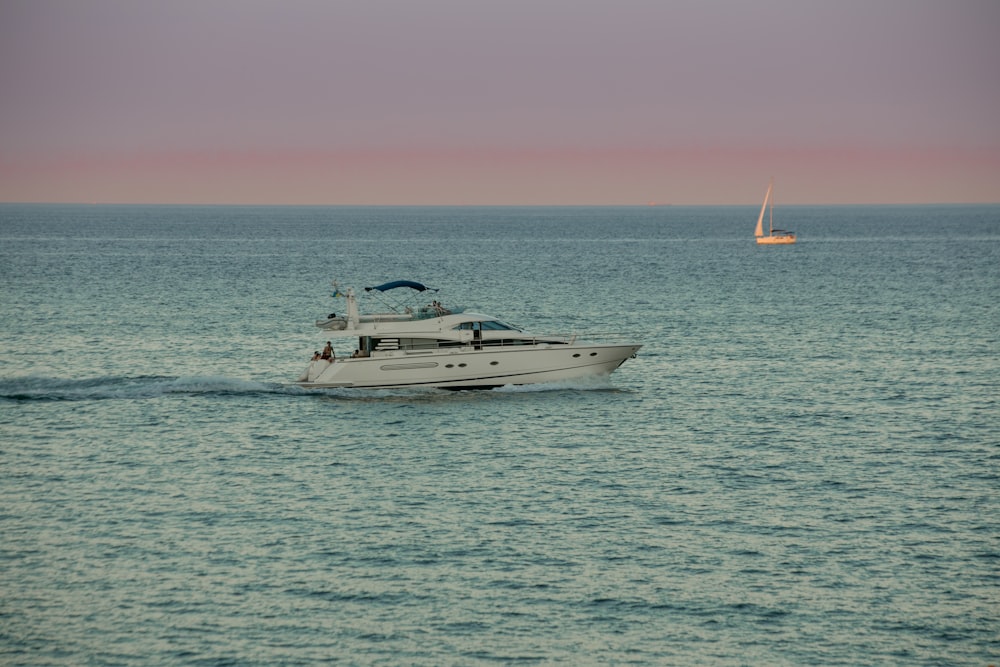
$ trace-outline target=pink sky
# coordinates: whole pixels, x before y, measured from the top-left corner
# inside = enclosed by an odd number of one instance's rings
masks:
[[[779,203],[883,203],[1000,202],[1000,3],[995,0],[669,0],[170,0],[3,0],[0,4],[0,201],[281,204],[746,204],[760,202],[769,176],[777,178]]]

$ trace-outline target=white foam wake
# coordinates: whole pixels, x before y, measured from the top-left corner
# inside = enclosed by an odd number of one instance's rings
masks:
[[[68,400],[139,399],[155,398],[174,394],[223,394],[298,393],[297,388],[274,383],[266,383],[216,376],[188,376],[182,377],[140,376],[136,377],[108,377],[81,379],[30,377],[0,379],[0,399],[13,400]]]

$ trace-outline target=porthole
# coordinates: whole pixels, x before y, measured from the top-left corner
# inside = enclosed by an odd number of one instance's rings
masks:
[[[454,367],[454,364],[446,364],[446,366],[445,367],[450,369]]]
[[[592,357],[597,356],[597,353],[595,352],[591,352],[593,353],[590,353],[591,358]]]
[[[579,358],[581,355],[578,353],[576,353],[572,355],[575,358]]]
[[[499,362],[497,361],[493,361],[489,363],[491,364],[489,365],[496,366],[497,366]]]
[[[468,365],[465,363],[460,363],[457,365],[461,368],[464,368]]]

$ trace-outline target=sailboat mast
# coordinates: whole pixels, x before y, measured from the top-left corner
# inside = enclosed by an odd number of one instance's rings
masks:
[[[774,205],[773,184],[773,177],[772,177],[769,184],[769,188],[768,192],[770,201],[769,214],[769,236],[773,236],[773,209]]]

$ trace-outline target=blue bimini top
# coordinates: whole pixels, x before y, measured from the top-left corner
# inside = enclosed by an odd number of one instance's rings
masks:
[[[421,292],[426,290],[437,291],[436,289],[429,288],[417,282],[411,281],[399,280],[372,287],[366,287],[365,290],[370,291],[374,290],[383,292],[402,287],[408,287]]]

